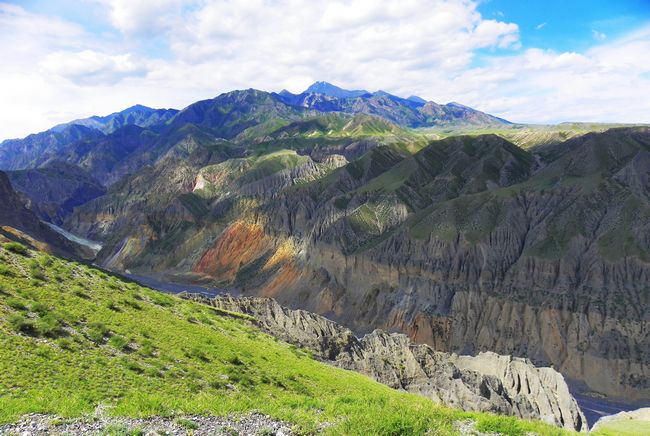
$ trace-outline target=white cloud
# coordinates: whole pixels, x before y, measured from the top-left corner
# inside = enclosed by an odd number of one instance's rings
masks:
[[[558,52],[530,48],[520,55],[512,57],[495,58],[484,68],[465,71],[457,80],[459,94],[468,96],[468,103],[515,121],[526,122],[589,121],[616,122],[650,122],[650,100],[638,97],[650,93],[650,64],[646,61],[644,53],[650,53],[650,25],[619,39],[600,44],[582,54],[571,52]],[[485,82],[473,87],[469,84],[478,76],[485,76]]]
[[[0,71],[12,70],[16,71],[33,65],[34,58],[46,54],[49,50],[53,50],[80,46],[79,41],[84,33],[82,28],[78,25],[61,20],[27,13],[23,8],[13,5],[0,3],[0,44],[3,60],[0,64]]]
[[[604,33],[596,30],[592,30],[592,35],[595,40],[599,41],[603,41],[607,39],[607,35]]]
[[[424,62],[443,70],[458,70],[470,64],[474,49],[488,47],[507,47],[517,43],[519,28],[514,24],[481,19],[473,4],[462,0],[425,2],[410,0],[380,2],[361,0],[343,2],[269,1],[239,1],[223,3],[211,2],[185,16],[184,26],[171,31],[172,48],[178,59],[194,65],[214,63],[217,70],[223,69],[248,80],[252,74],[260,78],[260,70],[270,74],[278,73],[277,77],[261,78],[271,83],[291,77],[293,69],[302,69],[310,73],[312,79],[321,78],[326,71],[330,79],[349,85],[376,87],[396,86],[386,81],[374,83],[375,72],[381,67],[383,77],[400,76],[413,61]],[[241,86],[248,86],[242,81]]]
[[[146,34],[153,35],[171,26],[173,26],[181,11],[183,0],[157,0],[153,1],[143,0],[97,0],[108,8],[110,21],[116,28],[125,33]]]
[[[546,22],[542,22],[535,26],[536,31],[537,30],[540,30],[544,28],[547,24]]]
[[[146,65],[135,59],[133,55],[128,53],[124,54],[112,55],[91,50],[84,50],[77,52],[58,51],[47,55],[40,65],[49,72],[67,78],[81,85],[92,85],[104,83],[110,84],[118,82],[127,76],[144,76],[147,71]]]
[[[303,0],[163,0],[156,2],[116,0],[94,0],[95,13],[104,15],[113,32],[90,33],[77,24],[0,3],[0,48],[4,56],[0,68],[0,99],[13,102],[0,110],[0,138],[22,136],[77,117],[109,113],[137,103],[158,107],[178,107],[234,89],[250,88],[300,91],[316,80],[326,80],[348,88],[382,89],[404,96],[414,94],[440,102],[458,101],[515,121],[540,122],[571,120],[619,121],[650,121],[650,104],[638,96],[650,93],[650,77],[645,57],[650,51],[650,27],[638,30],[618,40],[595,41],[596,46],[585,52],[557,52],[521,46],[517,24],[505,22],[497,15],[487,19],[478,13],[476,0],[388,0],[382,3],[370,0],[346,0],[322,2]],[[472,66],[481,52],[481,67]]]

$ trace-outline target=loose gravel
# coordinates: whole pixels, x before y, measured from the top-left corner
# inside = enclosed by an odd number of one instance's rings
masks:
[[[46,415],[29,414],[25,416],[17,423],[0,426],[0,435],[18,435],[22,436],[41,435],[103,435],[118,436],[159,435],[180,436],[184,435],[201,436],[205,435],[250,436],[288,436],[293,435],[290,424],[274,420],[267,416],[259,414],[250,414],[241,416],[223,417],[190,416],[178,417],[156,417],[141,419],[97,417],[88,419],[69,420]]]

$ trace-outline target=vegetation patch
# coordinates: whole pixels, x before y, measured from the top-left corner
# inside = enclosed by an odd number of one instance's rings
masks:
[[[28,250],[26,246],[17,242],[9,242],[4,244],[4,249],[10,251],[10,252],[22,255],[26,255],[28,254]]]

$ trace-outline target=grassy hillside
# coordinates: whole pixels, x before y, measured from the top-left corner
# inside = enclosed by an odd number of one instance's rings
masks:
[[[418,129],[417,131],[433,137],[441,138],[460,135],[473,135],[496,134],[524,149],[530,149],[534,147],[560,143],[569,139],[587,134],[593,132],[603,132],[609,129],[620,127],[630,127],[635,125],[615,123],[561,123],[554,125],[514,125],[495,127],[475,127],[428,128]]]
[[[475,420],[479,429],[517,434],[533,431],[540,434],[564,434],[559,430],[543,424],[484,414],[465,413],[437,406],[423,398],[392,390],[361,375],[331,367],[314,360],[306,353],[259,332],[244,315],[219,311],[207,306],[160,293],[120,279],[97,269],[30,250],[19,244],[5,242],[0,249],[0,422],[16,421],[22,414],[35,412],[74,417],[90,413],[100,404],[106,406],[110,415],[142,417],[156,415],[197,414],[228,414],[255,410],[295,424],[298,432],[311,432],[328,422],[327,431],[336,434],[421,434],[431,429],[436,434],[451,434],[456,420]]]

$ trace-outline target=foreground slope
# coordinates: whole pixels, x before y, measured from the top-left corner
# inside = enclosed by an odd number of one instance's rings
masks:
[[[305,353],[262,333],[244,322],[245,315],[229,312],[162,294],[119,279],[96,269],[23,248],[18,244],[5,242],[0,250],[0,422],[12,421],[29,412],[48,413],[72,417],[91,412],[101,403],[111,415],[140,416],[183,414],[226,414],[256,410],[295,424],[298,432],[321,430],[335,434],[422,434],[428,431],[444,434],[452,433],[455,420],[476,420],[479,429],[515,434],[533,431],[539,434],[562,434],[560,430],[537,423],[482,414],[465,413],[436,406],[426,399],[392,390],[361,375],[328,366],[314,360]]]

